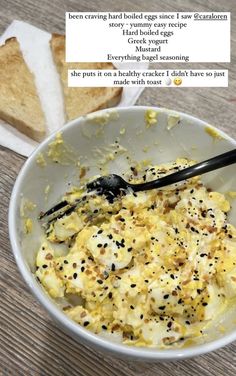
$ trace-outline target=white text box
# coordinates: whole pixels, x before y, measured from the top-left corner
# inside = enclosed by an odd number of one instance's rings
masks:
[[[155,62],[230,62],[230,12],[172,12],[168,13],[156,12],[94,12],[90,13],[84,12],[66,12],[66,62],[138,62],[142,61]]]

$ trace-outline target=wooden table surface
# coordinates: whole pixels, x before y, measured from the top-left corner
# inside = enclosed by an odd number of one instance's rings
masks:
[[[176,362],[151,364],[128,362],[105,356],[77,343],[71,338],[58,329],[45,311],[29,292],[17,269],[9,243],[7,218],[9,199],[14,182],[25,158],[7,149],[0,147],[0,292],[0,323],[1,327],[0,342],[0,375],[50,376],[93,375],[105,376],[112,375],[122,376],[181,375],[228,375],[236,375],[236,342],[216,352],[193,359]],[[64,11],[71,11],[231,11],[232,21],[232,43],[231,64],[196,64],[162,65],[161,67],[176,68],[220,68],[229,69],[229,88],[186,88],[178,89],[162,88],[158,89],[150,88],[145,90],[138,101],[141,105],[157,105],[183,111],[194,115],[224,130],[230,135],[236,137],[236,113],[235,109],[236,97],[236,45],[236,0],[223,1],[213,0],[155,0],[147,1],[121,0],[117,1],[73,0],[62,1],[58,0],[0,0],[0,34],[15,19],[26,21],[50,32],[64,32]]]

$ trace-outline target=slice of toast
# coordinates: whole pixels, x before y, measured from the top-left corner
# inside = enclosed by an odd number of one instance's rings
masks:
[[[65,109],[66,114],[68,121],[78,117],[103,108],[112,107],[119,103],[122,92],[122,88],[112,88],[102,87],[96,88],[68,87],[68,69],[115,69],[114,65],[110,63],[65,63],[65,35],[53,34],[50,43],[53,56],[58,72],[59,72],[63,88]]]
[[[45,121],[44,116],[34,81],[34,77],[27,66],[22,55],[19,44],[16,38],[14,37],[6,40],[5,44],[0,47],[0,118],[7,122],[28,136],[37,141],[41,141],[45,135]]]

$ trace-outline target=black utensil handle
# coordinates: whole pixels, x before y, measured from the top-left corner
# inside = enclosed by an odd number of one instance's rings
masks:
[[[230,151],[212,158],[189,167],[182,170],[159,179],[154,180],[150,182],[138,184],[131,184],[131,187],[135,192],[145,190],[149,190],[153,189],[158,188],[179,182],[211,171],[236,163],[236,149]]]

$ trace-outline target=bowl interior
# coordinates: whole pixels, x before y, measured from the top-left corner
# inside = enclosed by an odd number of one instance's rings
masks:
[[[15,233],[10,229],[10,234],[15,240],[14,252],[17,260],[21,258],[30,273],[35,271],[35,257],[43,235],[37,219],[39,212],[44,211],[53,206],[72,185],[78,186],[80,182],[79,176],[81,166],[89,167],[87,177],[107,172],[111,172],[121,174],[127,170],[133,162],[145,160],[151,164],[156,164],[168,162],[180,157],[186,157],[199,161],[206,159],[235,148],[236,142],[218,130],[218,135],[210,131],[206,123],[190,116],[165,109],[153,108],[157,113],[157,123],[150,126],[146,124],[145,117],[147,107],[133,107],[114,110],[103,110],[89,116],[83,117],[70,123],[62,129],[62,135],[64,142],[63,151],[65,155],[62,163],[57,163],[48,156],[49,145],[55,138],[55,134],[41,144],[35,153],[29,158],[19,176],[12,199],[10,210],[14,215]],[[233,165],[204,175],[202,179],[207,186],[220,192],[236,191],[235,165]],[[235,329],[235,309],[233,308],[223,317],[218,318],[219,330],[213,326],[204,341],[209,342],[226,335]],[[236,225],[236,200],[231,200],[232,208],[229,218],[232,224]],[[26,218],[31,218],[33,222],[33,228],[30,234],[25,235],[24,228]],[[42,153],[46,163],[44,167],[38,163],[38,153]],[[174,121],[175,125],[171,128],[170,116],[176,116],[178,121]],[[37,206],[32,211],[28,204],[29,200]],[[123,147],[118,150],[116,140]],[[223,333],[221,326],[225,328]]]

